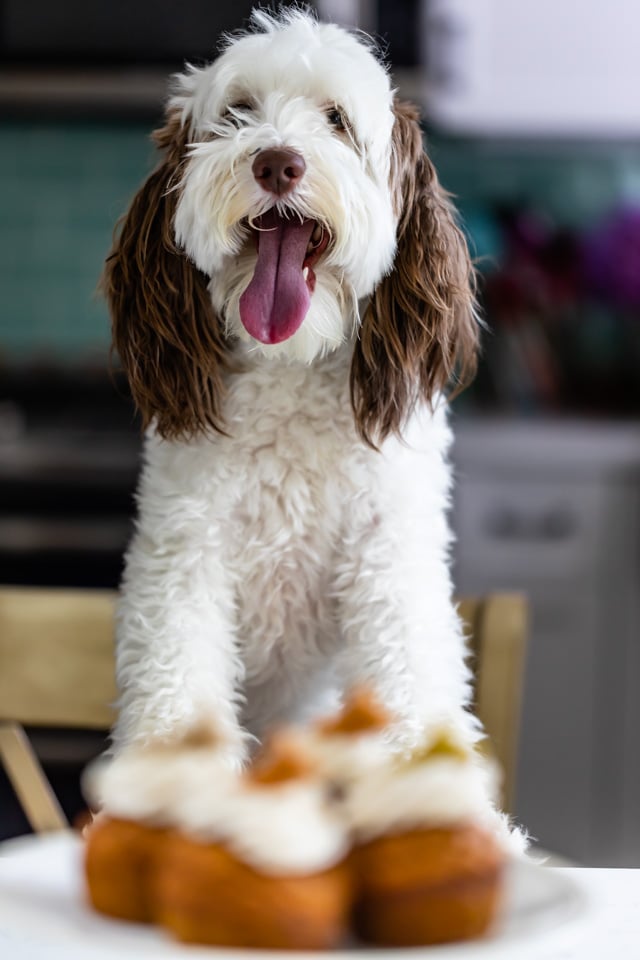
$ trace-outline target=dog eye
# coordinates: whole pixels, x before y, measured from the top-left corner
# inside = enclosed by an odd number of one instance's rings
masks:
[[[239,125],[243,122],[244,114],[253,112],[254,106],[250,101],[237,101],[227,105],[227,106],[223,114],[223,119],[227,120]]]
[[[347,122],[344,113],[340,108],[333,106],[327,109],[326,115],[328,122],[332,126],[338,131],[345,131],[347,128]]]

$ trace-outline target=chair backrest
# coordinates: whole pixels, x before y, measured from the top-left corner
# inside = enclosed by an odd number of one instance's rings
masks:
[[[0,589],[0,720],[16,721],[24,725],[96,729],[108,729],[114,718],[112,705],[116,697],[113,656],[113,617],[115,593],[111,591],[7,587]]]
[[[66,824],[22,727],[35,726],[108,730],[113,720],[116,695],[113,644],[114,591],[6,587],[0,589],[0,761],[3,762],[34,829],[49,829]],[[476,708],[504,772],[504,807],[512,811],[526,633],[526,601],[518,594],[491,594],[483,598],[461,600],[460,613],[468,628],[476,680],[475,691]]]

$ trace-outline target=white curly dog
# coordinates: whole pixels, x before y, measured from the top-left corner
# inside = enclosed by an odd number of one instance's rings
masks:
[[[120,700],[113,747],[182,735],[196,723],[213,721],[225,737],[232,762],[240,764],[270,725],[325,709],[354,683],[367,683],[396,715],[395,742],[411,747],[425,730],[446,722],[471,744],[478,736],[478,724],[469,709],[470,683],[464,636],[452,598],[447,517],[450,485],[446,391],[473,373],[478,331],[473,295],[473,276],[464,239],[423,145],[415,108],[397,101],[387,72],[370,42],[298,9],[275,16],[255,12],[248,32],[229,38],[213,64],[177,75],[164,126],[154,135],[163,159],[132,202],[108,261],[104,281],[113,319],[114,341],[147,429],[136,532],[128,552],[118,614],[117,666]]]

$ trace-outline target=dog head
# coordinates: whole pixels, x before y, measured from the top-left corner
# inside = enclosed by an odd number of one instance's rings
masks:
[[[251,31],[228,41],[218,60],[204,69],[190,68],[176,78],[165,125],[154,137],[164,159],[135,197],[107,263],[105,286],[112,311],[114,340],[145,422],[153,420],[164,437],[186,436],[210,428],[224,430],[221,402],[225,377],[238,350],[308,363],[352,340],[351,395],[357,427],[368,443],[400,430],[414,403],[443,389],[456,370],[465,376],[473,365],[477,334],[473,308],[472,277],[465,242],[423,147],[416,109],[395,100],[387,73],[366,41],[298,10],[275,17],[255,12]],[[358,305],[368,299],[362,318]]]

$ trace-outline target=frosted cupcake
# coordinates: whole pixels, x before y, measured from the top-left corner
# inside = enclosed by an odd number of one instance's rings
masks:
[[[273,741],[267,756],[257,763],[228,802],[212,809],[204,797],[194,797],[181,808],[181,832],[173,832],[167,843],[158,885],[159,921],[182,942],[227,946],[282,949],[321,949],[336,946],[345,936],[351,904],[351,874],[344,861],[349,850],[346,828],[327,802],[325,786],[310,763],[285,736]]]
[[[357,934],[365,941],[382,946],[418,946],[480,937],[489,929],[499,908],[506,855],[503,844],[496,837],[497,817],[490,802],[497,780],[495,770],[462,748],[450,735],[442,734],[408,759],[374,769],[354,785],[346,801],[356,840],[353,856],[358,891],[354,919]]]
[[[231,772],[213,731],[201,730],[193,733],[178,744],[164,745],[133,746],[125,750],[114,760],[99,759],[86,770],[83,779],[83,789],[90,806],[101,813],[86,833],[85,872],[89,900],[96,910],[109,916],[133,922],[149,923],[155,918],[155,881],[168,830],[174,823],[175,811],[185,794],[193,791],[218,794],[231,790],[237,777]]]

